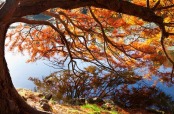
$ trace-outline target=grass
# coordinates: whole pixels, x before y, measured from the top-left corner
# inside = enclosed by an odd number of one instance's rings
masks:
[[[100,114],[106,112],[104,113],[111,114],[120,114],[118,112],[114,111],[105,110],[95,104],[86,104],[82,106],[82,108],[87,109],[88,109],[89,113],[88,111],[88,114]]]
[[[100,112],[101,110],[102,109],[95,104],[86,104],[82,106],[82,108],[91,109],[93,111],[95,111]]]

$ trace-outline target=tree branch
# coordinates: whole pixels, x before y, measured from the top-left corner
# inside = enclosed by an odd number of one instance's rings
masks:
[[[37,14],[42,12],[48,9],[53,8],[71,9],[88,6],[93,6],[98,8],[102,8],[114,11],[115,12],[123,13],[126,14],[142,18],[144,21],[153,22],[159,25],[163,22],[163,18],[159,16],[158,16],[150,9],[146,7],[140,6],[126,1],[120,0],[110,0],[106,2],[106,0],[22,0],[19,5],[15,12],[14,17],[15,18],[24,16],[29,15]]]
[[[164,52],[167,58],[171,63],[173,67],[172,68],[171,77],[171,81],[173,84],[173,79],[172,81],[173,77],[174,67],[174,62],[169,56],[165,48],[164,43],[165,36],[163,35],[165,34],[163,30],[162,29],[161,41],[161,45]]]
[[[158,0],[156,4],[155,4],[153,8],[151,8],[153,11],[156,10],[156,9],[160,3],[160,0]]]
[[[69,56],[70,56],[71,60],[72,60],[73,57],[72,56],[69,46],[64,34],[52,24],[50,22],[46,21],[40,21],[34,20],[30,20],[23,18],[19,18],[16,20],[12,20],[15,22],[23,22],[29,24],[35,24],[44,25],[48,25],[49,26],[57,32],[59,33],[67,48]]]
[[[6,2],[1,4],[0,8],[1,6],[0,13],[0,21],[1,23],[0,22],[1,25],[5,23],[6,21],[8,23],[11,18],[13,15],[16,9],[19,2],[19,0],[6,0]]]
[[[171,81],[174,85],[173,77],[174,71],[174,65],[173,63],[171,74]]]
[[[167,9],[172,8],[174,7],[174,3],[173,5],[162,7],[154,9],[157,10],[163,10]]]
[[[149,0],[146,0],[147,8],[150,8],[150,5]]]

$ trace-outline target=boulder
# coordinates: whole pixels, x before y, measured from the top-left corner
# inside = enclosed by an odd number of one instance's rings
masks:
[[[114,101],[107,99],[103,101],[105,102],[102,106],[102,108],[108,110],[115,110],[116,108]]]
[[[48,103],[48,100],[46,99],[42,99],[38,102],[40,102],[41,109],[42,107],[44,111],[51,111],[51,107]]]
[[[45,99],[50,100],[52,98],[52,94],[46,94],[45,97]]]
[[[43,103],[48,103],[48,100],[46,99],[42,99],[39,101],[41,105]]]
[[[70,103],[70,104],[75,105],[84,105],[86,103],[86,99],[84,98],[75,98],[71,100]]]
[[[112,104],[110,105],[115,105],[114,101],[109,99],[105,99],[104,102],[107,103]]]
[[[36,96],[40,98],[42,98],[44,95],[41,93],[37,93],[37,95]]]
[[[90,98],[86,101],[90,104],[93,104],[102,105],[106,102],[102,101],[104,100],[98,97],[93,97],[95,98]]]
[[[42,107],[44,111],[51,111],[51,106],[47,103],[42,103],[41,106]]]
[[[104,103],[101,107],[106,110],[114,110],[115,109],[115,105],[113,105],[109,103]]]

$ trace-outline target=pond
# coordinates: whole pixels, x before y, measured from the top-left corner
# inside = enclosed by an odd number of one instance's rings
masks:
[[[46,76],[55,71],[57,70],[45,64],[48,61],[39,61],[32,63],[26,63],[27,59],[28,59],[27,56],[24,56],[20,54],[16,54],[9,52],[6,51],[6,58],[8,66],[12,79],[13,83],[16,88],[21,88],[34,89],[34,84],[30,81],[27,79],[30,77],[39,77],[37,78],[42,79],[43,76]]]
[[[13,83],[16,88],[25,88],[33,90],[35,85],[30,81],[27,79],[30,77],[36,77],[40,79],[42,79],[42,77],[47,76],[53,72],[57,71],[57,70],[45,64],[45,63],[49,64],[47,63],[49,62],[42,60],[32,63],[26,63],[26,62],[28,58],[29,57],[18,54],[15,54],[10,52],[6,52],[6,57],[7,63],[9,68]],[[172,96],[173,100],[174,98],[174,85],[170,87],[167,86],[161,83],[158,83],[157,86],[163,91],[168,94]],[[145,80],[144,82],[149,85],[153,85],[153,81]]]

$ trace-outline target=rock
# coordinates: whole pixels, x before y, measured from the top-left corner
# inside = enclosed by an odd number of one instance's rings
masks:
[[[115,109],[115,105],[113,105],[109,103],[106,103],[101,106],[101,107],[106,110],[114,110]]]
[[[39,101],[41,103],[39,104],[48,103],[48,100],[46,99],[42,99]]]
[[[70,104],[75,105],[84,105],[86,103],[86,99],[84,98],[75,98],[71,100],[70,103]]]
[[[103,99],[96,97],[92,98],[90,98],[86,101],[90,104],[95,104],[102,105],[106,102],[103,101]]]
[[[44,111],[51,111],[51,106],[47,103],[42,103],[41,106],[42,107]]]
[[[28,94],[27,96],[26,94],[26,98],[28,96],[27,100],[28,99],[34,99],[32,100],[36,99],[35,95],[33,94]]]
[[[50,100],[52,98],[52,94],[47,94],[46,96],[45,94],[45,99]]]
[[[40,98],[44,96],[42,93],[38,93],[37,96],[38,97]]]
[[[102,108],[108,110],[115,110],[116,108],[115,107],[115,103],[111,100],[104,100],[105,103],[102,105]]]
[[[27,101],[27,97],[26,99],[23,95],[22,98],[26,101]]]
[[[111,105],[115,105],[114,101],[109,99],[105,99],[104,102],[106,103],[110,103]]]
[[[51,111],[51,107],[48,103],[48,100],[46,99],[42,99],[38,102],[40,102],[41,109],[42,107],[44,111]]]

